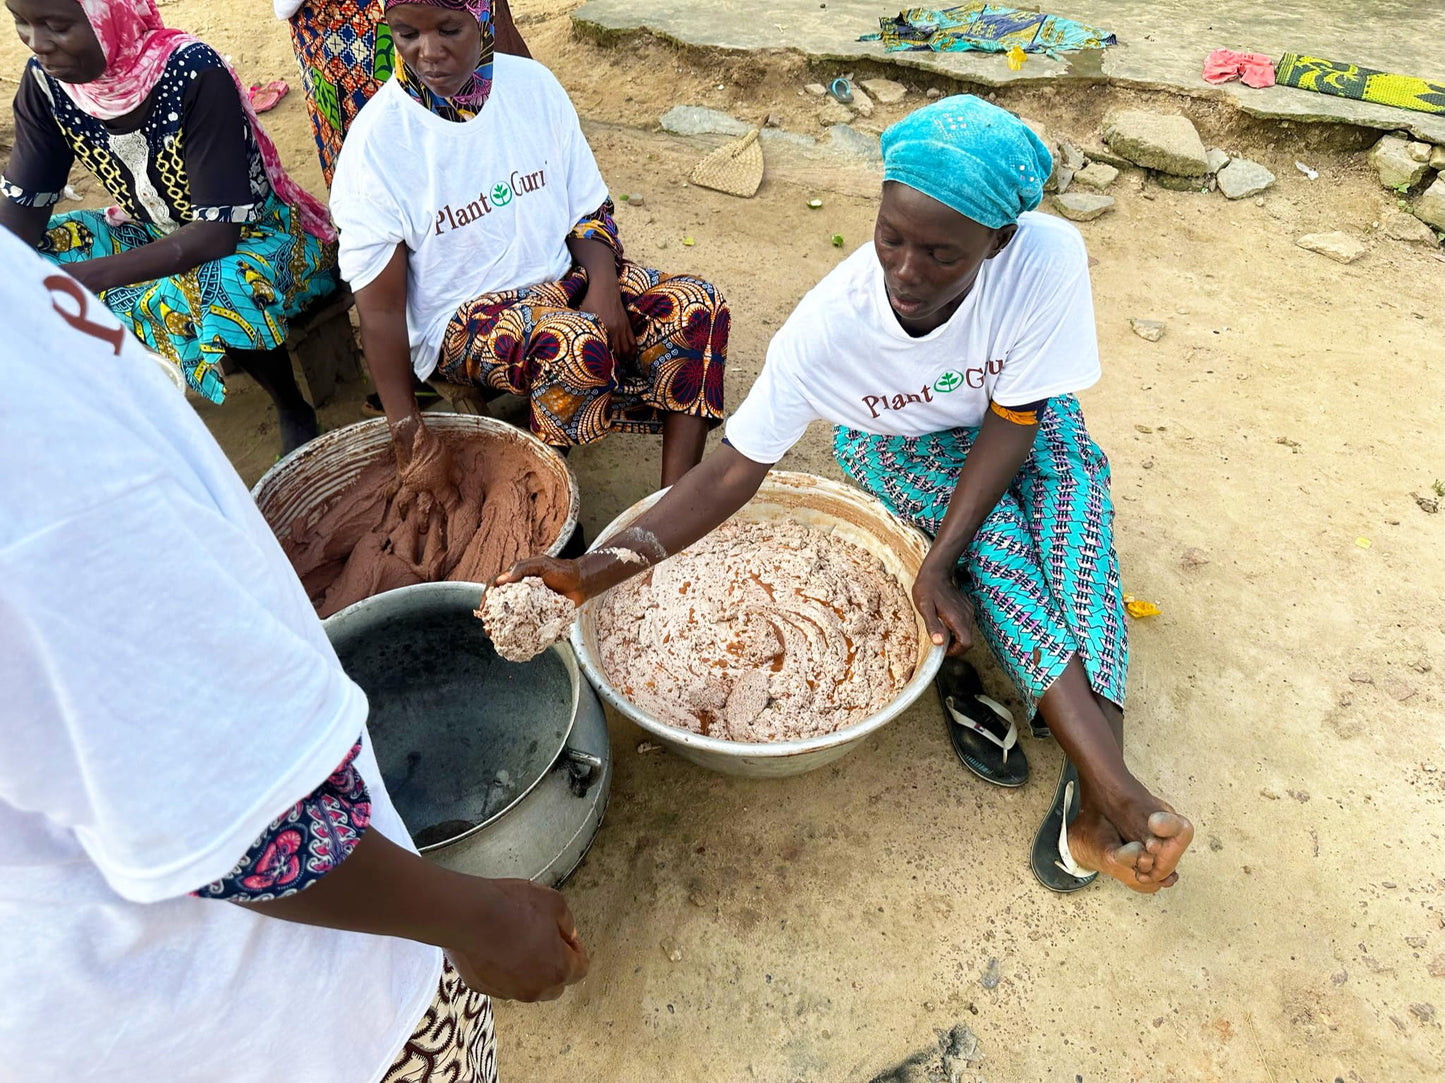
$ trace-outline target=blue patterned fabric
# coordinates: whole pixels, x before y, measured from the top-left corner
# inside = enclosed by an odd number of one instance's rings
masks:
[[[1004,52],[1016,47],[1026,53],[1043,53],[1055,59],[1063,52],[1085,49],[1101,49],[1117,44],[1117,37],[1111,32],[1059,16],[1000,5],[974,3],[941,10],[918,8],[906,9],[897,16],[880,19],[881,33],[860,36],[861,41],[882,41],[889,52],[928,50],[939,52],[969,51]]]
[[[245,903],[273,900],[298,893],[333,870],[355,849],[370,823],[371,807],[369,792],[354,763],[363,745],[359,737],[343,761],[322,784],[271,823],[228,875],[192,893],[195,897]]]
[[[959,565],[981,635],[1016,686],[1030,716],[1073,654],[1078,654],[1095,692],[1123,707],[1128,660],[1127,635],[1118,566],[1112,538],[1113,511],[1107,458],[1087,434],[1078,400],[1072,395],[1051,398],[1032,450],[1009,490],[983,523]],[[846,473],[900,516],[933,537],[939,529],[978,429],[960,428],[919,437],[881,436],[839,426],[835,432],[835,456]]]
[[[225,390],[219,366],[227,349],[268,351],[285,343],[289,319],[336,290],[335,250],[304,231],[295,209],[270,195],[250,223],[243,225],[236,252],[177,276],[107,290],[100,296],[109,308],[149,349],[178,365],[191,388],[217,404],[224,401]],[[38,251],[60,265],[108,256],[149,244],[167,235],[157,226],[133,221],[112,226],[102,211],[75,211],[53,216]]]

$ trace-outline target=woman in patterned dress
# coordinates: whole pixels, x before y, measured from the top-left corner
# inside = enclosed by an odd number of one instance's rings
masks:
[[[316,416],[296,386],[285,344],[289,319],[336,288],[334,233],[324,208],[290,180],[231,69],[211,47],[163,24],[153,0],[15,0],[8,4],[22,38],[33,52],[15,100],[15,144],[0,184],[0,222],[99,296],[152,350],[177,363],[191,388],[216,403],[224,400],[221,358],[229,354],[268,391],[278,408],[283,453],[317,434]],[[76,159],[92,171],[116,205],[105,211],[75,211],[52,216]]]
[[[1141,893],[1171,886],[1193,827],[1135,779],[1123,757],[1123,709],[1127,651],[1105,457],[1089,437],[1075,393],[1098,380],[1099,366],[1085,247],[1076,229],[1060,219],[1032,213],[1052,166],[1048,150],[1017,117],[976,98],[961,95],[918,110],[883,134],[885,181],[874,237],[812,289],[772,341],[761,377],[727,423],[725,444],[600,553],[574,561],[524,560],[501,580],[537,575],[579,604],[696,541],[744,505],[776,462],[816,419],[835,424],[835,452],[844,472],[934,539],[913,586],[913,600],[936,645],[950,648],[938,681],[951,738],[966,766],[996,784],[1021,784],[1020,751],[963,660],[975,622],[1031,713],[1036,711],[1067,753],[1053,805],[1036,837],[1030,863],[1038,879],[1054,891],[1075,891],[1103,871]],[[631,548],[641,559],[621,560],[616,549]]]
[[[276,16],[289,22],[293,45],[301,70],[304,90],[325,184],[332,185],[336,161],[346,133],[359,110],[391,76],[394,64],[394,46],[384,16],[382,0],[273,0]],[[493,7],[497,51],[530,58],[525,42],[515,28],[506,0],[498,0]]]
[[[330,202],[340,230],[340,268],[356,295],[366,356],[402,461],[426,435],[411,383],[432,375],[528,398],[532,433],[556,448],[591,443],[614,431],[662,434],[662,485],[670,485],[700,460],[708,428],[720,420],[730,312],[716,289],[699,278],[647,269],[624,258],[604,183],[567,95],[550,71],[530,59],[495,54],[489,0],[386,0],[386,13],[398,60],[393,77],[357,116],[339,160]]]

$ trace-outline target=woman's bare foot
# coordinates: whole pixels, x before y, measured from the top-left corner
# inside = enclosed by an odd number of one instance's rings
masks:
[[[1150,892],[1173,885],[1178,879],[1175,869],[1193,838],[1194,829],[1190,822],[1131,778],[1130,792],[1123,798],[1094,800],[1087,783],[1081,781],[1081,813],[1069,830],[1069,844],[1080,866],[1096,869],[1124,882],[1133,889]],[[1079,846],[1075,844],[1075,825],[1079,825]]]

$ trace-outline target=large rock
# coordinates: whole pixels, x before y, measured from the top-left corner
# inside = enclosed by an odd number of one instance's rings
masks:
[[[1210,148],[1206,153],[1209,174],[1216,174],[1230,162],[1231,158],[1229,154],[1220,148]]]
[[[853,110],[829,97],[819,106],[818,119],[822,125],[827,126],[838,124],[847,124],[855,118]]]
[[[859,131],[846,124],[839,124],[829,128],[829,149],[862,159],[881,159],[880,141],[877,137]]]
[[[1194,193],[1200,193],[1208,190],[1208,178],[1202,175],[1198,176],[1178,176],[1165,173],[1155,173],[1155,179],[1158,185],[1167,190]]]
[[[1228,199],[1235,200],[1258,195],[1273,185],[1276,179],[1274,174],[1263,166],[1247,159],[1235,158],[1217,174],[1218,187]]]
[[[1428,164],[1431,157],[1432,148],[1430,144],[1424,142],[1412,141],[1407,144],[1407,153],[1414,161]]]
[[[1388,188],[1412,187],[1419,183],[1428,169],[1428,161],[1417,161],[1409,152],[1410,143],[1403,139],[1390,134],[1381,138],[1370,152],[1369,159],[1379,175],[1382,184]]]
[[[1445,179],[1438,175],[1433,182],[1416,201],[1412,211],[1416,217],[1436,230],[1445,231]]]
[[[1209,170],[1206,150],[1193,124],[1185,116],[1158,114],[1136,110],[1125,110],[1110,114],[1105,120],[1103,136],[1110,149],[1137,165],[1175,176],[1196,177],[1205,175]]]
[[[684,135],[694,135],[717,134],[733,136],[745,135],[751,129],[747,124],[725,113],[705,107],[678,105],[668,110],[660,119],[663,129],[673,134]]]
[[[865,118],[871,117],[874,112],[875,106],[869,95],[856,85],[852,89],[852,101],[848,104],[857,114]]]
[[[1083,169],[1087,165],[1084,153],[1071,143],[1064,141],[1060,143],[1059,153],[1065,167],[1075,173]]]
[[[1299,247],[1324,255],[1338,262],[1346,264],[1353,262],[1363,256],[1367,250],[1364,244],[1352,236],[1341,231],[1300,236],[1296,242]]]
[[[1094,162],[1073,176],[1074,182],[1086,188],[1099,192],[1106,190],[1117,178],[1120,171],[1114,167],[1102,163]]]
[[[1021,121],[1033,131],[1049,150],[1053,165],[1050,177],[1045,181],[1044,190],[1048,192],[1063,192],[1067,190],[1074,176],[1076,170],[1068,164],[1059,141],[1047,128],[1043,123],[1026,117],[1020,117]]]
[[[1052,204],[1062,216],[1073,221],[1090,221],[1096,219],[1112,210],[1116,201],[1111,196],[1081,193],[1058,194],[1052,197]]]
[[[1445,170],[1445,146],[1434,146],[1431,150],[1430,158],[1428,163],[1430,168],[1438,171]]]
[[[1415,217],[1396,210],[1386,212],[1381,221],[1381,231],[1393,239],[1406,242],[1430,245],[1438,245],[1438,240],[1435,233],[1427,224]]]
[[[884,104],[893,104],[902,100],[907,95],[907,88],[900,83],[888,79],[879,78],[862,80],[862,85],[871,96],[878,102]]]

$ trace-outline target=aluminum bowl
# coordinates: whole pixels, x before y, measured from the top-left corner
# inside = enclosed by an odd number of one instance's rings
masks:
[[[748,777],[779,777],[807,772],[838,759],[906,710],[930,686],[941,664],[945,649],[933,644],[917,613],[918,661],[912,678],[884,708],[860,721],[829,734],[788,741],[757,743],[729,741],[673,727],[638,707],[612,685],[601,668],[596,629],[598,598],[584,604],[570,637],[579,665],[602,698],[664,745],[695,764],[726,774]],[[736,514],[749,522],[791,519],[830,531],[874,554],[908,591],[931,543],[921,532],[897,518],[877,499],[857,488],[805,473],[772,471],[763,482],[756,496]],[[592,548],[600,548],[663,495],[660,491],[634,504],[606,526]]]

